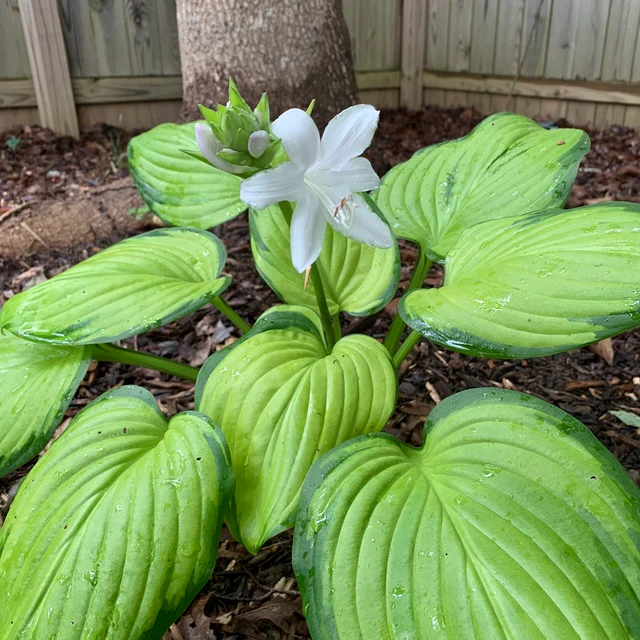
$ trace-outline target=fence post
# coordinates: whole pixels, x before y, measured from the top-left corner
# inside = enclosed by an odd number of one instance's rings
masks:
[[[410,110],[419,110],[423,103],[423,74],[427,4],[426,0],[403,0],[402,7],[401,67],[402,71],[400,93],[400,104]]]
[[[50,128],[57,133],[78,137],[79,129],[68,62],[59,14],[56,0],[18,0],[21,21],[23,26],[31,71],[33,80],[41,125]]]

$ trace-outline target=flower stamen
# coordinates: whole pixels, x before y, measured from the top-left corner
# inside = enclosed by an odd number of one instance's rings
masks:
[[[354,219],[355,207],[353,200],[353,194],[350,194],[346,197],[341,199],[333,210],[333,217],[343,226],[348,229],[351,228]]]

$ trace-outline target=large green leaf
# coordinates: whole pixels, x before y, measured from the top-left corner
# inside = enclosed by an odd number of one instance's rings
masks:
[[[424,448],[416,449],[383,434],[351,440],[323,457],[310,472],[303,489],[294,540],[294,569],[303,594],[306,617],[314,640],[517,638],[573,638],[582,640],[636,638],[640,629],[640,493],[617,461],[582,424],[564,412],[530,396],[503,390],[475,389],[455,395],[433,409],[426,427]]]
[[[232,490],[228,451],[221,432],[205,417],[194,412],[181,413],[167,422],[149,393],[137,387],[123,387],[100,397],[80,413],[24,480],[0,534],[0,639],[94,638],[120,640],[157,639],[183,611],[209,577],[214,567],[223,513]]]
[[[195,121],[184,125],[163,124],[133,138],[128,145],[129,165],[132,177],[141,195],[151,210],[167,223],[178,226],[190,226],[202,229],[207,229],[229,220],[246,210],[246,206],[240,199],[239,193],[241,180],[238,176],[224,172],[187,152],[198,154],[199,150],[195,140]]]
[[[261,317],[252,331],[232,348],[211,357],[202,370],[197,383],[196,406],[220,425],[228,441],[232,457],[236,486],[228,521],[233,535],[255,554],[266,540],[293,525],[301,486],[308,470],[317,458],[338,444],[358,434],[380,431],[395,407],[397,384],[394,369],[387,351],[379,342],[365,335],[350,335],[339,341],[330,354],[327,350],[318,317],[308,308],[283,306],[274,308]]]
[[[455,350],[488,357],[511,358],[530,357],[562,352],[600,340],[640,325],[640,204],[606,203],[567,211],[558,210],[484,222],[464,232],[448,257],[444,285],[438,289],[421,290],[409,293],[401,301],[399,311],[405,322],[431,340]]]
[[[467,136],[457,140],[425,148],[417,153],[408,161],[394,167],[384,178],[375,199],[395,234],[419,243],[431,258],[442,262],[463,230],[480,221],[538,210],[562,206],[570,193],[580,160],[589,151],[590,143],[587,134],[575,129],[546,130],[526,117],[508,113],[500,113],[485,119]]]
[[[86,371],[90,358],[90,351],[84,347],[60,347],[27,341],[9,334],[0,332],[0,477],[25,463],[44,448],[67,408]]]
[[[219,277],[226,258],[225,248],[217,237],[205,231],[178,228],[156,230],[120,242],[51,279],[27,290],[9,300],[0,314],[0,327],[30,339],[59,344],[94,344],[110,342],[139,334],[188,314],[220,294],[229,284],[229,278]]]
[[[377,312],[391,300],[398,286],[400,273],[400,261],[397,243],[390,249],[381,249],[368,246],[345,237],[327,225],[323,247],[316,263],[321,271],[329,309],[332,314],[342,311],[358,316],[367,315]],[[261,211],[250,211],[251,245],[256,266],[261,276],[285,303],[301,304],[318,310],[312,282],[304,288],[304,275],[297,272],[291,261],[290,236],[290,220],[281,210],[279,206],[273,206]]]

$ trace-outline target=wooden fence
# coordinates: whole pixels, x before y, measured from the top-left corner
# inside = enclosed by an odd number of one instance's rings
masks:
[[[640,126],[640,0],[343,0],[344,13],[350,31],[361,98],[382,107],[419,108],[423,103],[450,106],[475,106],[483,113],[512,109],[529,115],[556,119],[562,116],[577,124]],[[177,117],[182,93],[174,0],[0,0],[0,129],[16,123],[41,122],[70,134],[101,120],[127,127],[146,127]]]

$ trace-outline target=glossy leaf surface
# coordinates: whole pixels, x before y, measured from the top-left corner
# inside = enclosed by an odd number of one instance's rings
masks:
[[[394,167],[384,178],[375,200],[397,236],[409,239],[422,246],[431,259],[443,261],[463,231],[474,224],[485,220],[562,206],[570,193],[580,160],[589,151],[590,143],[586,132],[574,129],[559,129],[547,130],[528,118],[511,113],[499,113],[483,120],[467,137],[426,148],[418,152],[409,160]]]
[[[164,221],[175,226],[189,226],[201,229],[207,229],[232,219],[247,209],[239,194],[241,180],[238,176],[219,170],[204,160],[190,154],[200,155],[195,138],[195,122],[179,125],[171,123],[163,124],[133,138],[128,145],[129,165],[132,177],[138,190],[150,209]]]
[[[343,311],[356,316],[369,315],[381,309],[391,300],[398,286],[400,273],[400,262],[397,244],[389,249],[374,248],[347,238],[327,225],[322,251],[316,263],[321,271],[329,309],[332,314]],[[251,243],[256,266],[262,277],[284,302],[308,306],[318,310],[312,281],[304,287],[305,274],[296,272],[291,260],[290,233],[289,220],[276,205],[263,210],[250,212]]]
[[[0,477],[17,468],[34,457],[44,448],[65,412],[87,369],[91,355],[85,347],[60,347],[27,341],[7,333],[0,333]]]
[[[383,433],[355,439],[325,455],[313,468],[304,484],[294,542],[294,566],[303,597],[305,614],[314,640],[408,640],[486,638],[579,638],[585,640],[637,637],[640,626],[640,493],[619,463],[582,424],[562,411],[536,398],[505,390],[474,389],[450,397],[433,409],[426,424],[424,448],[414,449]]]
[[[117,243],[66,271],[10,299],[5,305],[0,316],[0,327],[27,338],[57,344],[93,344],[110,342],[139,334],[189,314],[220,294],[228,285],[230,279],[220,276],[226,257],[225,248],[217,237],[205,231],[175,228],[155,230]]]
[[[230,446],[236,483],[229,521],[232,532],[251,552],[256,553],[265,541],[293,524],[301,485],[309,468],[317,458],[338,444],[356,435],[382,430],[394,407],[397,391],[395,372],[388,353],[380,343],[366,335],[350,335],[339,341],[330,354],[327,350],[318,317],[309,308],[281,306],[273,308],[261,317],[252,331],[232,348],[211,356],[202,370],[197,384],[196,407],[220,425]]]
[[[562,352],[604,339],[640,325],[640,204],[605,203],[582,208],[547,212],[494,220],[477,225],[464,233],[447,259],[444,287],[411,292],[400,301],[399,313],[410,326],[438,344],[473,355],[503,358],[525,358]]]
[[[204,585],[214,567],[223,512],[232,489],[228,453],[222,434],[208,419],[194,412],[182,413],[167,422],[149,393],[137,387],[123,387],[100,397],[80,413],[24,480],[0,534],[0,639],[20,638],[109,638],[116,640],[158,639]]]

